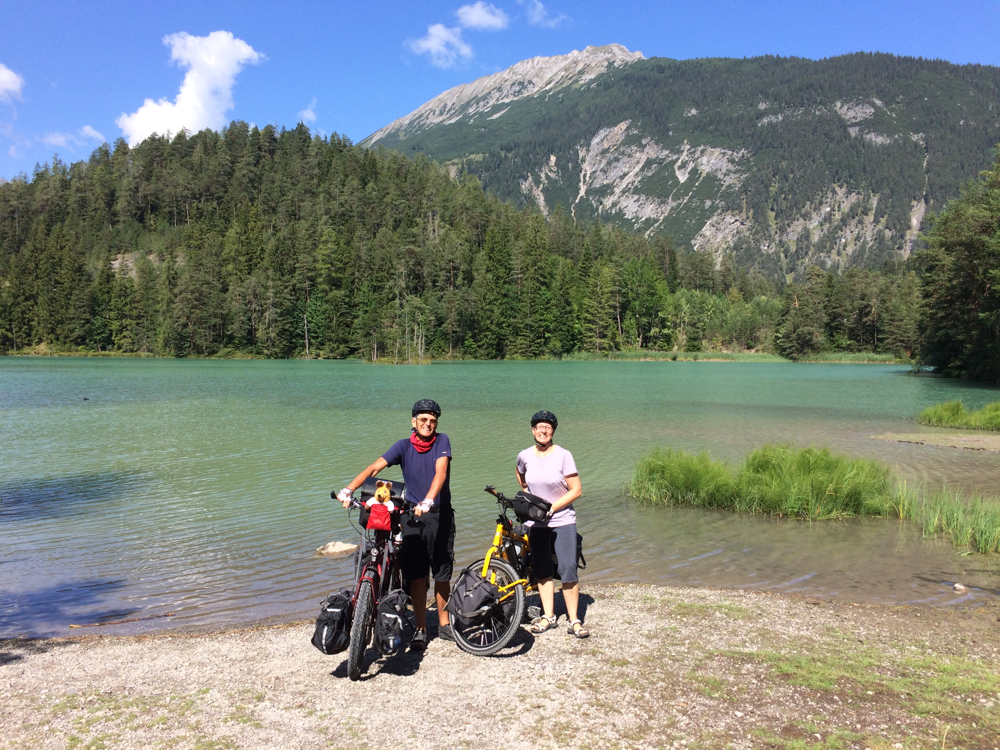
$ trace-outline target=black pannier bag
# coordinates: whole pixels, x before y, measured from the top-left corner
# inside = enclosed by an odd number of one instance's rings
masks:
[[[375,497],[376,490],[383,485],[389,489],[390,497],[398,509],[405,498],[405,484],[401,481],[377,479],[376,477],[368,477],[360,487],[361,495],[359,501],[363,504]],[[362,529],[366,529],[370,512],[367,507],[361,507],[359,517],[359,523]]]
[[[402,645],[408,597],[404,591],[399,588],[388,593],[380,602],[378,606],[374,637],[375,646],[385,655],[394,655]]]
[[[583,553],[583,537],[577,532],[576,545],[576,559],[577,569],[584,569],[588,566]],[[561,580],[558,567],[558,561],[554,546],[555,542],[555,537],[553,534],[552,539],[551,557],[553,570],[553,577],[558,580]]]
[[[541,521],[546,518],[551,508],[550,502],[524,491],[519,491],[513,499],[513,507],[515,515],[519,521],[524,522],[529,520],[534,521]]]
[[[349,646],[351,624],[353,613],[352,599],[353,595],[352,591],[348,589],[343,589],[327,597],[322,603],[311,643],[324,654],[331,655],[344,651]]]
[[[447,611],[461,623],[467,624],[484,615],[499,601],[499,590],[497,586],[481,576],[481,568],[477,566],[464,569],[459,576],[446,606]]]

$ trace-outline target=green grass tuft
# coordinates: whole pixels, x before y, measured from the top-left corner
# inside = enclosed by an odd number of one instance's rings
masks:
[[[934,405],[922,411],[917,418],[917,422],[924,425],[983,430],[1000,431],[1000,401],[987,404],[981,409],[977,411],[967,411],[962,401],[956,400]]]
[[[965,497],[956,492],[942,492],[929,497],[913,491],[895,477],[889,466],[874,460],[837,455],[824,448],[795,449],[782,445],[765,445],[750,452],[739,467],[732,468],[705,453],[697,454],[658,448],[638,462],[628,492],[640,503],[665,506],[684,505],[725,509],[745,513],[823,520],[861,516],[894,517],[918,523],[925,535],[948,534],[955,546],[966,546],[982,553],[1000,553],[1000,499]]]
[[[871,352],[820,352],[801,356],[797,361],[802,362],[825,363],[885,364],[910,363],[910,360],[900,358],[891,354],[882,354]]]

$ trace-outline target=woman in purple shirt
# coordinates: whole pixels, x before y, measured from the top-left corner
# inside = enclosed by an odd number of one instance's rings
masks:
[[[530,419],[535,445],[519,453],[516,460],[516,470],[519,483],[522,489],[551,503],[550,515],[543,521],[529,523],[529,543],[532,550],[532,573],[537,581],[544,614],[532,623],[530,630],[534,633],[542,633],[557,626],[557,618],[554,612],[554,566],[549,550],[554,548],[569,622],[568,633],[578,638],[585,638],[590,635],[578,617],[579,589],[578,585],[576,516],[573,503],[582,494],[582,486],[572,454],[563,448],[554,444],[553,439],[558,423],[556,416],[549,411],[539,411]]]

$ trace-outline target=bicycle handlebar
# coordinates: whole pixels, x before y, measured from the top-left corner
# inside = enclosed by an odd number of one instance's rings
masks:
[[[497,498],[498,502],[507,505],[511,505],[512,501],[508,498],[501,492],[497,491],[494,485],[487,485],[483,490]]]
[[[415,509],[417,504],[407,499],[401,499],[397,500],[392,500],[397,510],[404,512],[410,512]],[[352,496],[352,498],[347,508],[350,509],[361,509],[365,504]],[[338,491],[332,490],[330,494],[331,498],[339,502]]]

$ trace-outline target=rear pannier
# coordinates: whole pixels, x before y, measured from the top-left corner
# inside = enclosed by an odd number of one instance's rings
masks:
[[[321,610],[317,619],[312,644],[324,654],[331,655],[344,651],[349,646],[351,622],[353,616],[352,591],[347,588],[328,596],[321,604]]]
[[[463,624],[467,624],[477,618],[485,616],[499,600],[499,591],[498,587],[481,576],[481,568],[477,566],[473,568],[467,568],[462,571],[457,580],[446,608],[450,614]]]

